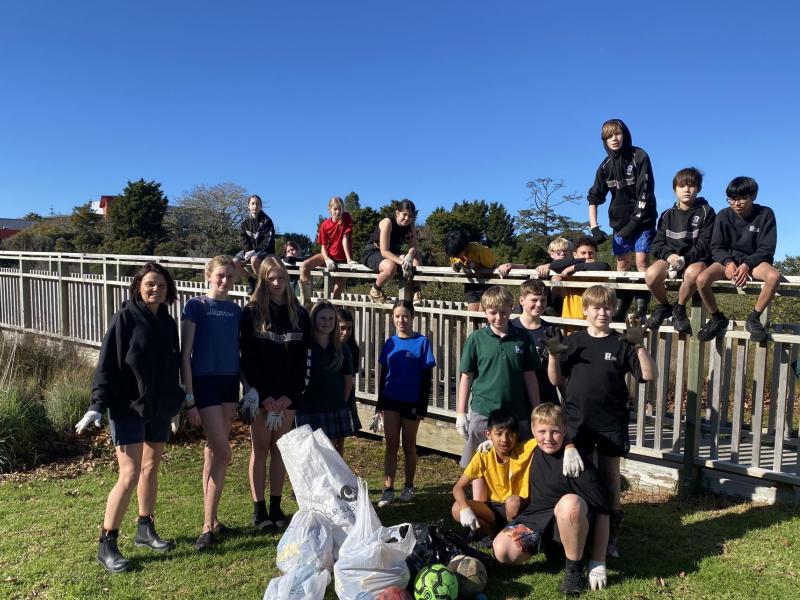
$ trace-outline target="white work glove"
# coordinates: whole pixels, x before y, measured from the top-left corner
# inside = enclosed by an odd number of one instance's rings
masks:
[[[606,564],[602,562],[590,560],[588,566],[589,575],[588,575],[590,587],[591,590],[599,590],[607,587],[607,575]]]
[[[92,422],[95,427],[100,427],[100,424],[102,416],[100,412],[89,410],[85,414],[81,419],[76,425],[75,428],[76,433],[79,434],[83,433],[88,427]]]
[[[259,407],[259,397],[257,389],[252,386],[242,398],[241,404],[239,410],[242,421],[247,424],[252,424]]]
[[[680,271],[685,265],[685,257],[679,256],[674,262],[670,263],[668,269],[667,274],[670,279],[675,279]]]
[[[487,440],[478,445],[475,452],[482,453],[486,453],[491,451],[493,447],[492,441],[487,439]]]
[[[360,264],[357,260],[352,260],[352,259],[348,261],[347,260],[347,264],[353,266]]]
[[[461,510],[459,514],[459,520],[461,525],[468,528],[473,531],[479,529],[480,524],[476,515],[473,510],[469,507]]]
[[[176,414],[173,418],[172,416],[170,428],[173,435],[177,433],[179,431],[181,419],[180,414]]]
[[[409,253],[404,256],[402,260],[402,267],[403,277],[406,279],[411,279],[413,276],[413,256]]]
[[[563,460],[563,467],[562,472],[564,476],[572,478],[577,477],[581,474],[584,469],[584,464],[577,449],[573,447],[565,448]]]
[[[368,429],[377,434],[383,433],[384,430],[383,417],[382,413],[376,412],[373,416],[369,424]]]
[[[333,259],[329,258],[328,257],[325,261],[326,266],[329,271],[332,271],[337,270],[337,264]]]
[[[267,428],[272,431],[276,431],[280,429],[282,425],[283,415],[283,411],[269,411],[266,418]]]
[[[459,434],[465,439],[467,439],[469,435],[469,420],[467,414],[463,413],[458,413],[456,420],[456,429]]]

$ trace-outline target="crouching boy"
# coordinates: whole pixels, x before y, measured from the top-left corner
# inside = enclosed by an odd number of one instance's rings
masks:
[[[494,539],[493,546],[495,557],[500,563],[515,564],[523,562],[546,545],[554,542],[562,547],[566,559],[564,575],[560,588],[561,592],[568,595],[580,594],[585,588],[587,580],[583,565],[584,549],[591,532],[591,545],[588,578],[592,589],[600,589],[606,586],[607,579],[605,562],[609,528],[609,506],[606,491],[594,466],[590,462],[576,478],[567,477],[564,473],[564,440],[566,429],[564,414],[559,406],[546,403],[537,406],[532,415],[532,425],[536,449],[531,460],[530,476],[531,484],[529,503]]]

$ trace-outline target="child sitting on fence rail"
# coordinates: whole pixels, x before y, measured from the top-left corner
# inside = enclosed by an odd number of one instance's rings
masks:
[[[262,260],[267,256],[275,254],[275,228],[272,220],[262,209],[262,199],[256,194],[249,196],[248,203],[249,216],[242,221],[240,228],[240,234],[242,250],[233,258],[241,281],[248,280],[251,294],[255,286],[255,279],[248,274],[245,267],[249,265],[252,269],[253,274],[257,274]]]
[[[673,316],[673,328],[680,333],[691,333],[691,326],[686,313],[686,305],[696,290],[697,277],[711,262],[710,245],[716,214],[704,198],[696,196],[702,188],[703,174],[695,167],[680,169],[673,178],[673,187],[677,200],[674,206],[663,212],[659,219],[656,236],[650,248],[656,260],[646,271],[646,283],[659,304],[655,308],[647,324],[650,329],[657,330],[666,317]],[[683,280],[679,289],[677,301],[674,306],[668,303],[665,282],[668,276],[672,278],[681,276]]]
[[[576,272],[593,271],[607,271],[611,268],[607,263],[597,261],[598,245],[591,237],[585,236],[575,241],[573,256],[553,260],[549,265],[548,271],[559,273],[559,279],[567,278]],[[566,288],[563,294],[562,310],[561,314],[562,318],[583,319],[583,310],[581,298],[583,292],[579,289]]]
[[[728,279],[738,287],[744,287],[751,277],[764,283],[753,310],[746,320],[745,328],[751,335],[751,340],[760,343],[768,338],[768,332],[759,320],[777,292],[781,276],[773,265],[777,239],[777,228],[774,212],[768,207],[754,203],[758,192],[758,183],[750,177],[736,177],[728,185],[726,191],[729,207],[722,210],[717,215],[711,240],[711,254],[714,262],[697,277],[698,291],[711,316],[698,333],[698,340],[707,341],[726,331],[729,321],[718,308],[711,284],[721,279]]]
[[[451,268],[457,272],[461,272],[470,277],[476,276],[491,277],[493,268],[495,264],[495,256],[491,249],[481,244],[469,240],[469,235],[463,228],[448,232],[445,236],[444,242],[445,252],[449,260]],[[465,300],[468,304],[468,311],[478,311],[480,307],[480,300],[483,294],[490,286],[486,284],[476,283],[464,283]]]
[[[639,326],[631,326],[622,336],[609,328],[616,301],[614,290],[602,285],[596,285],[587,289],[582,296],[583,311],[589,327],[569,336],[565,345],[557,339],[548,339],[549,360],[548,373],[552,385],[561,386],[566,382],[566,400],[564,406],[568,437],[575,443],[585,462],[589,462],[596,449],[601,476],[609,491],[612,515],[608,554],[614,557],[618,556],[617,539],[624,514],[620,502],[620,457],[626,456],[630,450],[628,427],[629,421],[629,396],[625,376],[629,373],[639,382],[653,381],[657,375],[655,363],[643,343],[645,329]]]

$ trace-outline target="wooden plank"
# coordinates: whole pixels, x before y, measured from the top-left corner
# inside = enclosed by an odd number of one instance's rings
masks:
[[[719,414],[721,427],[727,427],[729,422],[729,410],[730,388],[732,364],[732,352],[733,338],[724,337],[724,349],[722,357],[722,374],[720,396],[720,405]]]
[[[684,379],[685,359],[687,347],[685,335],[678,335],[678,339],[676,355],[676,364],[674,369],[675,377],[673,419],[672,446],[672,450],[676,452],[680,451],[681,446],[682,432],[683,407]]]
[[[670,363],[672,348],[672,333],[665,333],[663,338],[658,334],[656,334],[660,350],[657,363],[658,373],[658,378],[655,384],[652,386],[655,391],[655,425],[654,448],[658,450],[662,449],[662,444],[665,412],[668,402],[670,375]]]
[[[772,469],[776,471],[781,471],[785,435],[790,437],[792,428],[790,423],[787,424],[786,420],[787,412],[786,407],[787,401],[788,371],[789,353],[782,342],[776,345],[779,358],[779,365],[777,370],[773,364],[773,371],[777,371],[778,375],[778,384],[775,395],[771,397],[771,404],[776,404],[775,421],[774,454]]]
[[[708,343],[711,355],[710,360],[712,372],[709,379],[713,386],[708,404],[709,408],[709,421],[711,433],[710,448],[710,455],[712,459],[718,459],[720,428],[720,406],[721,384],[722,359],[724,344],[724,340],[720,338],[716,338]]]
[[[736,356],[734,378],[733,413],[733,419],[731,435],[731,461],[738,463],[739,459],[740,440],[742,428],[742,424],[744,409],[744,400],[745,378],[747,362],[747,354],[748,342],[741,340],[737,340],[736,345]]]

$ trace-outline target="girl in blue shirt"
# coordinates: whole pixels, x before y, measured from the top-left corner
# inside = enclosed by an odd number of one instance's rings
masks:
[[[416,491],[413,484],[416,468],[416,438],[420,420],[427,414],[428,401],[432,382],[432,369],[436,365],[429,339],[413,330],[414,309],[413,302],[406,300],[398,300],[393,304],[392,315],[396,333],[386,341],[379,358],[379,386],[377,410],[382,412],[386,442],[384,462],[384,490],[378,506],[382,508],[395,500],[394,482],[397,465],[397,458],[401,437],[405,460],[405,485],[398,499],[404,503],[413,500]]]
[[[214,538],[223,528],[218,520],[217,512],[231,453],[229,435],[238,405],[239,395],[239,330],[242,311],[239,305],[227,299],[234,282],[235,268],[233,260],[226,256],[216,256],[210,260],[206,268],[205,276],[210,288],[206,295],[191,298],[184,307],[181,324],[182,341],[181,358],[182,379],[187,393],[187,418],[193,426],[202,426],[207,438],[204,453],[203,486],[204,504],[204,522],[202,532],[195,545],[196,551],[204,551],[214,544]]]

